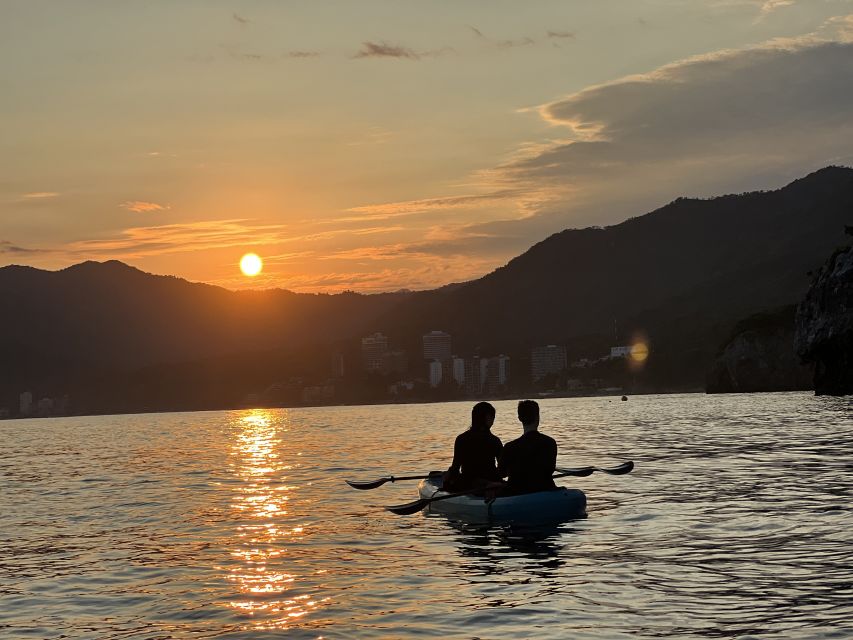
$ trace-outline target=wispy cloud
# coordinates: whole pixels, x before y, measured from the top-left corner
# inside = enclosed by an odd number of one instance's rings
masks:
[[[484,206],[499,200],[507,200],[519,195],[517,190],[503,190],[491,193],[464,195],[405,201],[355,207],[348,209],[346,211],[388,216],[389,217],[417,213],[433,210]]]
[[[44,250],[27,248],[17,245],[10,241],[2,240],[0,243],[0,254],[28,255],[29,254],[44,253]]]
[[[478,39],[494,47],[501,49],[506,49],[536,45],[536,39],[530,36],[526,36],[515,38],[495,39],[487,35],[480,29],[471,25],[465,25],[474,35]],[[549,38],[551,33],[557,34],[563,32],[549,32]],[[573,34],[568,35],[564,37],[573,37]],[[556,35],[553,37],[562,37]]]
[[[284,57],[300,59],[311,58],[319,57],[322,54],[318,51],[294,50],[286,53]]]
[[[394,138],[394,132],[388,130],[381,127],[370,127],[359,139],[346,143],[350,146],[354,146],[370,144],[383,144]]]
[[[170,207],[151,202],[134,200],[132,201],[126,201],[120,204],[120,207],[133,212],[140,213],[147,213],[166,210]]]
[[[42,200],[55,198],[60,196],[60,193],[56,192],[46,192],[34,192],[22,194],[20,197],[21,200]]]
[[[384,42],[377,42],[367,41],[362,44],[362,48],[352,57],[357,58],[396,58],[417,60],[422,56],[410,48],[400,45],[395,45]]]
[[[789,6],[795,4],[795,0],[763,0],[761,7],[761,13],[764,14],[770,13],[778,9]]]
[[[240,246],[272,245],[282,241],[285,228],[281,225],[257,224],[245,219],[217,220],[131,228],[126,229],[116,236],[73,242],[61,249],[70,256],[78,258],[135,258],[172,253]]]
[[[241,25],[246,25],[250,23],[249,19],[241,15],[236,12],[232,13],[232,19],[236,22]]]
[[[573,39],[575,36],[574,32],[562,31],[548,30],[546,34],[548,38],[555,39]]]
[[[496,46],[504,49],[518,47],[529,46],[535,44],[535,40],[530,37],[523,37],[516,39],[509,39],[498,41],[496,42]]]

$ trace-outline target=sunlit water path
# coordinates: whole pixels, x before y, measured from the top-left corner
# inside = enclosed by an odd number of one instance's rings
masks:
[[[628,477],[593,476],[572,482],[588,493],[590,518],[536,533],[464,527],[439,517],[395,517],[377,507],[414,499],[415,483],[388,484],[374,491],[356,492],[343,485],[344,478],[370,479],[390,473],[417,472],[446,467],[454,435],[468,424],[468,403],[117,416],[0,422],[0,638],[482,638],[853,638],[853,403],[848,399],[814,398],[805,393],[726,396],[691,395],[549,400],[542,401],[543,429],[558,439],[561,466],[606,465],[633,458],[638,468]],[[499,402],[494,432],[506,441],[518,434],[513,402]]]

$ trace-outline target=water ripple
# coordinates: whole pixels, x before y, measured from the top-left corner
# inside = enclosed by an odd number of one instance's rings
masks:
[[[470,526],[433,516],[394,517],[379,506],[413,499],[415,483],[394,483],[370,492],[350,491],[342,480],[445,468],[454,435],[467,424],[468,403],[99,417],[0,422],[0,636],[12,638],[354,638],[443,637],[476,638],[853,638],[853,560],[850,553],[853,487],[853,406],[850,401],[794,394],[646,396],[615,403],[606,397],[542,401],[543,428],[560,442],[560,466],[605,465],[632,458],[638,465],[630,477],[595,475],[574,482],[588,494],[590,518],[544,529]],[[499,402],[495,432],[505,441],[517,435],[513,403]]]

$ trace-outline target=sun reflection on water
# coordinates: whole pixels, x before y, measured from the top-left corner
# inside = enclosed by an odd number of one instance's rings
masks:
[[[229,553],[234,562],[227,570],[227,579],[238,586],[240,596],[227,603],[236,611],[253,618],[248,627],[256,629],[285,629],[329,600],[300,592],[299,577],[288,569],[295,564],[285,544],[293,543],[305,535],[305,524],[293,522],[288,507],[292,492],[299,488],[286,483],[287,473],[295,467],[285,462],[281,454],[287,455],[287,447],[282,436],[287,430],[285,413],[253,410],[239,417],[235,441],[232,446],[231,469],[240,481],[231,506],[239,523],[236,533],[237,547]]]

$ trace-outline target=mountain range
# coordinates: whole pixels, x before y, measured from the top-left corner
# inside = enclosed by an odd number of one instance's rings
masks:
[[[651,347],[646,376],[648,389],[698,388],[720,342],[744,316],[798,302],[808,287],[810,275],[845,238],[844,229],[853,211],[853,169],[829,166],[774,191],[754,192],[706,199],[680,198],[657,210],[606,228],[568,229],[551,236],[481,279],[429,291],[379,294],[298,294],[283,290],[237,292],[167,276],[151,275],[119,262],[87,262],[54,272],[13,265],[0,268],[0,404],[14,405],[16,394],[29,387],[59,390],[94,378],[117,380],[149,367],[179,367],[224,358],[250,358],[261,367],[288,358],[322,374],[335,343],[351,342],[372,331],[383,331],[399,346],[417,354],[421,334],[434,329],[449,332],[457,352],[508,353],[519,364],[534,345],[564,343],[572,356],[589,356],[642,334]],[[174,382],[192,388],[195,378],[191,377]]]

